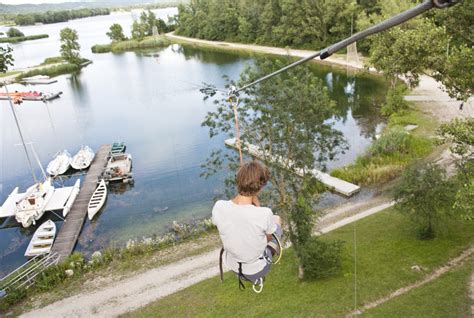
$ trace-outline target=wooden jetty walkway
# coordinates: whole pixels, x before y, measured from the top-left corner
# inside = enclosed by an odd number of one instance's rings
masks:
[[[360,187],[348,182],[332,176],[328,174],[315,169],[311,171],[314,176],[317,179],[334,191],[345,196],[349,197],[356,193],[360,191]],[[242,151],[248,152],[251,155],[260,159],[265,158],[265,154],[258,146],[250,144],[242,144]],[[233,148],[237,148],[236,142],[236,138],[226,139],[225,142],[226,145]],[[271,157],[272,161],[279,163],[283,162],[283,158],[277,158]],[[300,172],[296,172],[300,175],[303,174]]]
[[[62,225],[53,245],[51,253],[57,252],[59,255],[59,262],[65,260],[72,252],[82,229],[87,213],[88,204],[91,197],[97,186],[98,177],[101,175],[105,168],[107,161],[107,156],[111,149],[111,145],[102,145],[97,152],[93,161],[87,173],[79,193],[67,216],[65,221]]]

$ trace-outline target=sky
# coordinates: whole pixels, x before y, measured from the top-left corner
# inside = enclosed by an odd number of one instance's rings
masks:
[[[5,4],[26,4],[24,3],[32,4],[49,3],[53,3],[72,2],[78,2],[78,0],[0,0],[0,3]]]

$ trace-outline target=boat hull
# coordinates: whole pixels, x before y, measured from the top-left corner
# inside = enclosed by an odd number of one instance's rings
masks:
[[[93,194],[89,202],[88,207],[88,217],[91,221],[94,217],[100,210],[103,206],[106,200],[107,194],[107,188],[104,180],[102,179]]]
[[[38,255],[47,254],[50,252],[53,245],[56,234],[56,226],[54,222],[49,220],[39,226],[35,232],[30,242],[24,255],[27,257],[33,257]]]

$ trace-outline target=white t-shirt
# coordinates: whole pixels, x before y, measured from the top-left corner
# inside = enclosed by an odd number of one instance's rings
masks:
[[[220,200],[216,202],[212,211],[212,221],[217,227],[226,252],[224,258],[226,266],[238,273],[238,262],[243,262],[242,269],[244,274],[252,275],[263,269],[267,263],[261,258],[267,245],[267,239],[266,234],[273,234],[277,228],[271,209],[264,207],[257,207],[253,205],[239,205],[234,203],[230,200]]]

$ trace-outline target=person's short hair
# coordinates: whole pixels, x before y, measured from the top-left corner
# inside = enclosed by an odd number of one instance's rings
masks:
[[[236,175],[236,181],[238,193],[245,196],[254,196],[265,186],[268,181],[270,177],[270,173],[267,167],[255,160],[242,165],[239,169]]]

